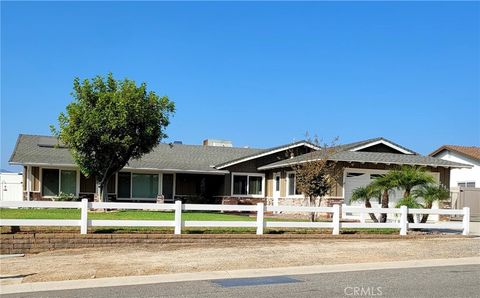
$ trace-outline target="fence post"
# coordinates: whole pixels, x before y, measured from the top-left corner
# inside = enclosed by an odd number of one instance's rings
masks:
[[[256,234],[258,235],[262,235],[264,232],[264,203],[258,203],[257,206],[257,229]]]
[[[174,230],[174,234],[181,234],[182,226],[182,202],[181,200],[177,200],[176,202],[175,200],[175,215],[174,222],[175,226]]]
[[[470,219],[470,208],[468,207],[464,207],[463,210],[463,221],[462,219],[463,225],[463,235],[469,235]]]
[[[87,234],[88,228],[88,199],[82,199],[81,202],[81,213],[80,226],[80,230],[81,234]]]
[[[400,208],[400,235],[407,235],[408,223],[407,217],[408,211],[408,207],[404,205],[403,204]]]
[[[332,234],[335,235],[339,235],[340,229],[340,205],[336,204],[334,205],[333,206],[333,219],[332,217],[333,229]]]
[[[361,223],[365,223],[366,221],[366,215],[367,213],[363,211],[361,211],[360,214],[360,221]]]
[[[342,204],[341,207],[342,214],[342,218],[343,220],[346,216],[346,211],[345,211],[346,209],[347,204],[346,206],[346,204]]]

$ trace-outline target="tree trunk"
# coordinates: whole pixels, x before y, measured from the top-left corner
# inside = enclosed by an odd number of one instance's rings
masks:
[[[407,217],[407,221],[410,223],[414,223],[414,218],[413,214],[408,214]],[[409,197],[411,193],[411,189],[407,188],[404,193],[404,198],[405,198]]]
[[[378,219],[377,219],[375,214],[373,213],[369,213],[370,218],[376,223],[378,223]],[[366,208],[370,208],[372,207],[369,199],[366,199],[365,202],[365,206]]]
[[[423,215],[420,222],[422,223],[426,223],[428,219],[429,215],[430,214],[423,214]],[[427,209],[431,209],[433,204],[429,202],[428,202],[425,207]]]
[[[108,194],[107,183],[105,182],[103,183],[97,183],[97,193],[98,201],[101,202],[108,202]]]
[[[388,208],[389,199],[388,190],[384,190],[382,198],[381,207],[384,208]],[[385,223],[387,220],[387,215],[386,213],[382,213],[380,217],[380,221],[381,223]]]
[[[316,202],[315,198],[311,198],[310,196],[309,201],[309,205],[315,207],[316,207]],[[316,218],[316,214],[315,212],[311,212],[310,215],[310,220],[311,222],[315,222]]]

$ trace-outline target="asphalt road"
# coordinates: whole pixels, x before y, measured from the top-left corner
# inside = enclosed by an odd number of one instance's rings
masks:
[[[82,289],[74,290],[28,293],[8,295],[2,295],[2,297],[82,297],[178,297],[330,297],[471,297],[480,297],[480,265],[454,266],[380,270],[316,274],[246,279],[182,282],[127,286]]]

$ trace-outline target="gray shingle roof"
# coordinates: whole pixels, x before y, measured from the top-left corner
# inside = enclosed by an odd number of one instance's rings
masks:
[[[430,166],[435,166],[457,168],[470,167],[469,165],[458,163],[448,161],[432,157],[426,156],[406,154],[384,153],[373,152],[341,151],[332,155],[328,160],[337,161],[371,163],[407,165]],[[321,152],[312,152],[307,154],[301,155],[290,159],[284,160],[263,166],[257,169],[261,170],[280,168],[286,167],[308,161],[313,161],[319,158]]]
[[[219,172],[223,172],[212,167],[215,165],[264,151],[263,149],[224,147],[202,146],[204,145],[159,144],[153,151],[138,160],[131,160],[127,168],[168,170],[177,171]],[[10,159],[10,163],[15,164],[41,164],[64,165],[74,165],[73,159],[67,148],[57,148],[42,144],[46,143],[46,138],[50,138],[53,142],[55,137],[50,137],[31,135],[19,135],[15,149]]]

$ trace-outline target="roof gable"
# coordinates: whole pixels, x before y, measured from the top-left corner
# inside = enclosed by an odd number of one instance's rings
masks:
[[[442,152],[445,151],[451,151],[455,152],[472,159],[476,160],[480,160],[480,147],[472,146],[447,145],[443,145],[445,146],[442,146],[436,150],[429,154],[429,156],[436,156]]]
[[[216,165],[215,168],[219,169],[223,169],[237,164],[252,160],[277,153],[304,146],[310,148],[314,150],[319,150],[319,147],[307,141],[304,140],[293,143],[280,146],[267,149],[257,153],[247,156]]]
[[[393,142],[384,138],[374,138],[376,139],[365,140],[365,141],[349,144],[345,146],[345,150],[352,151],[375,152],[391,153],[408,154],[418,154],[411,150]]]

